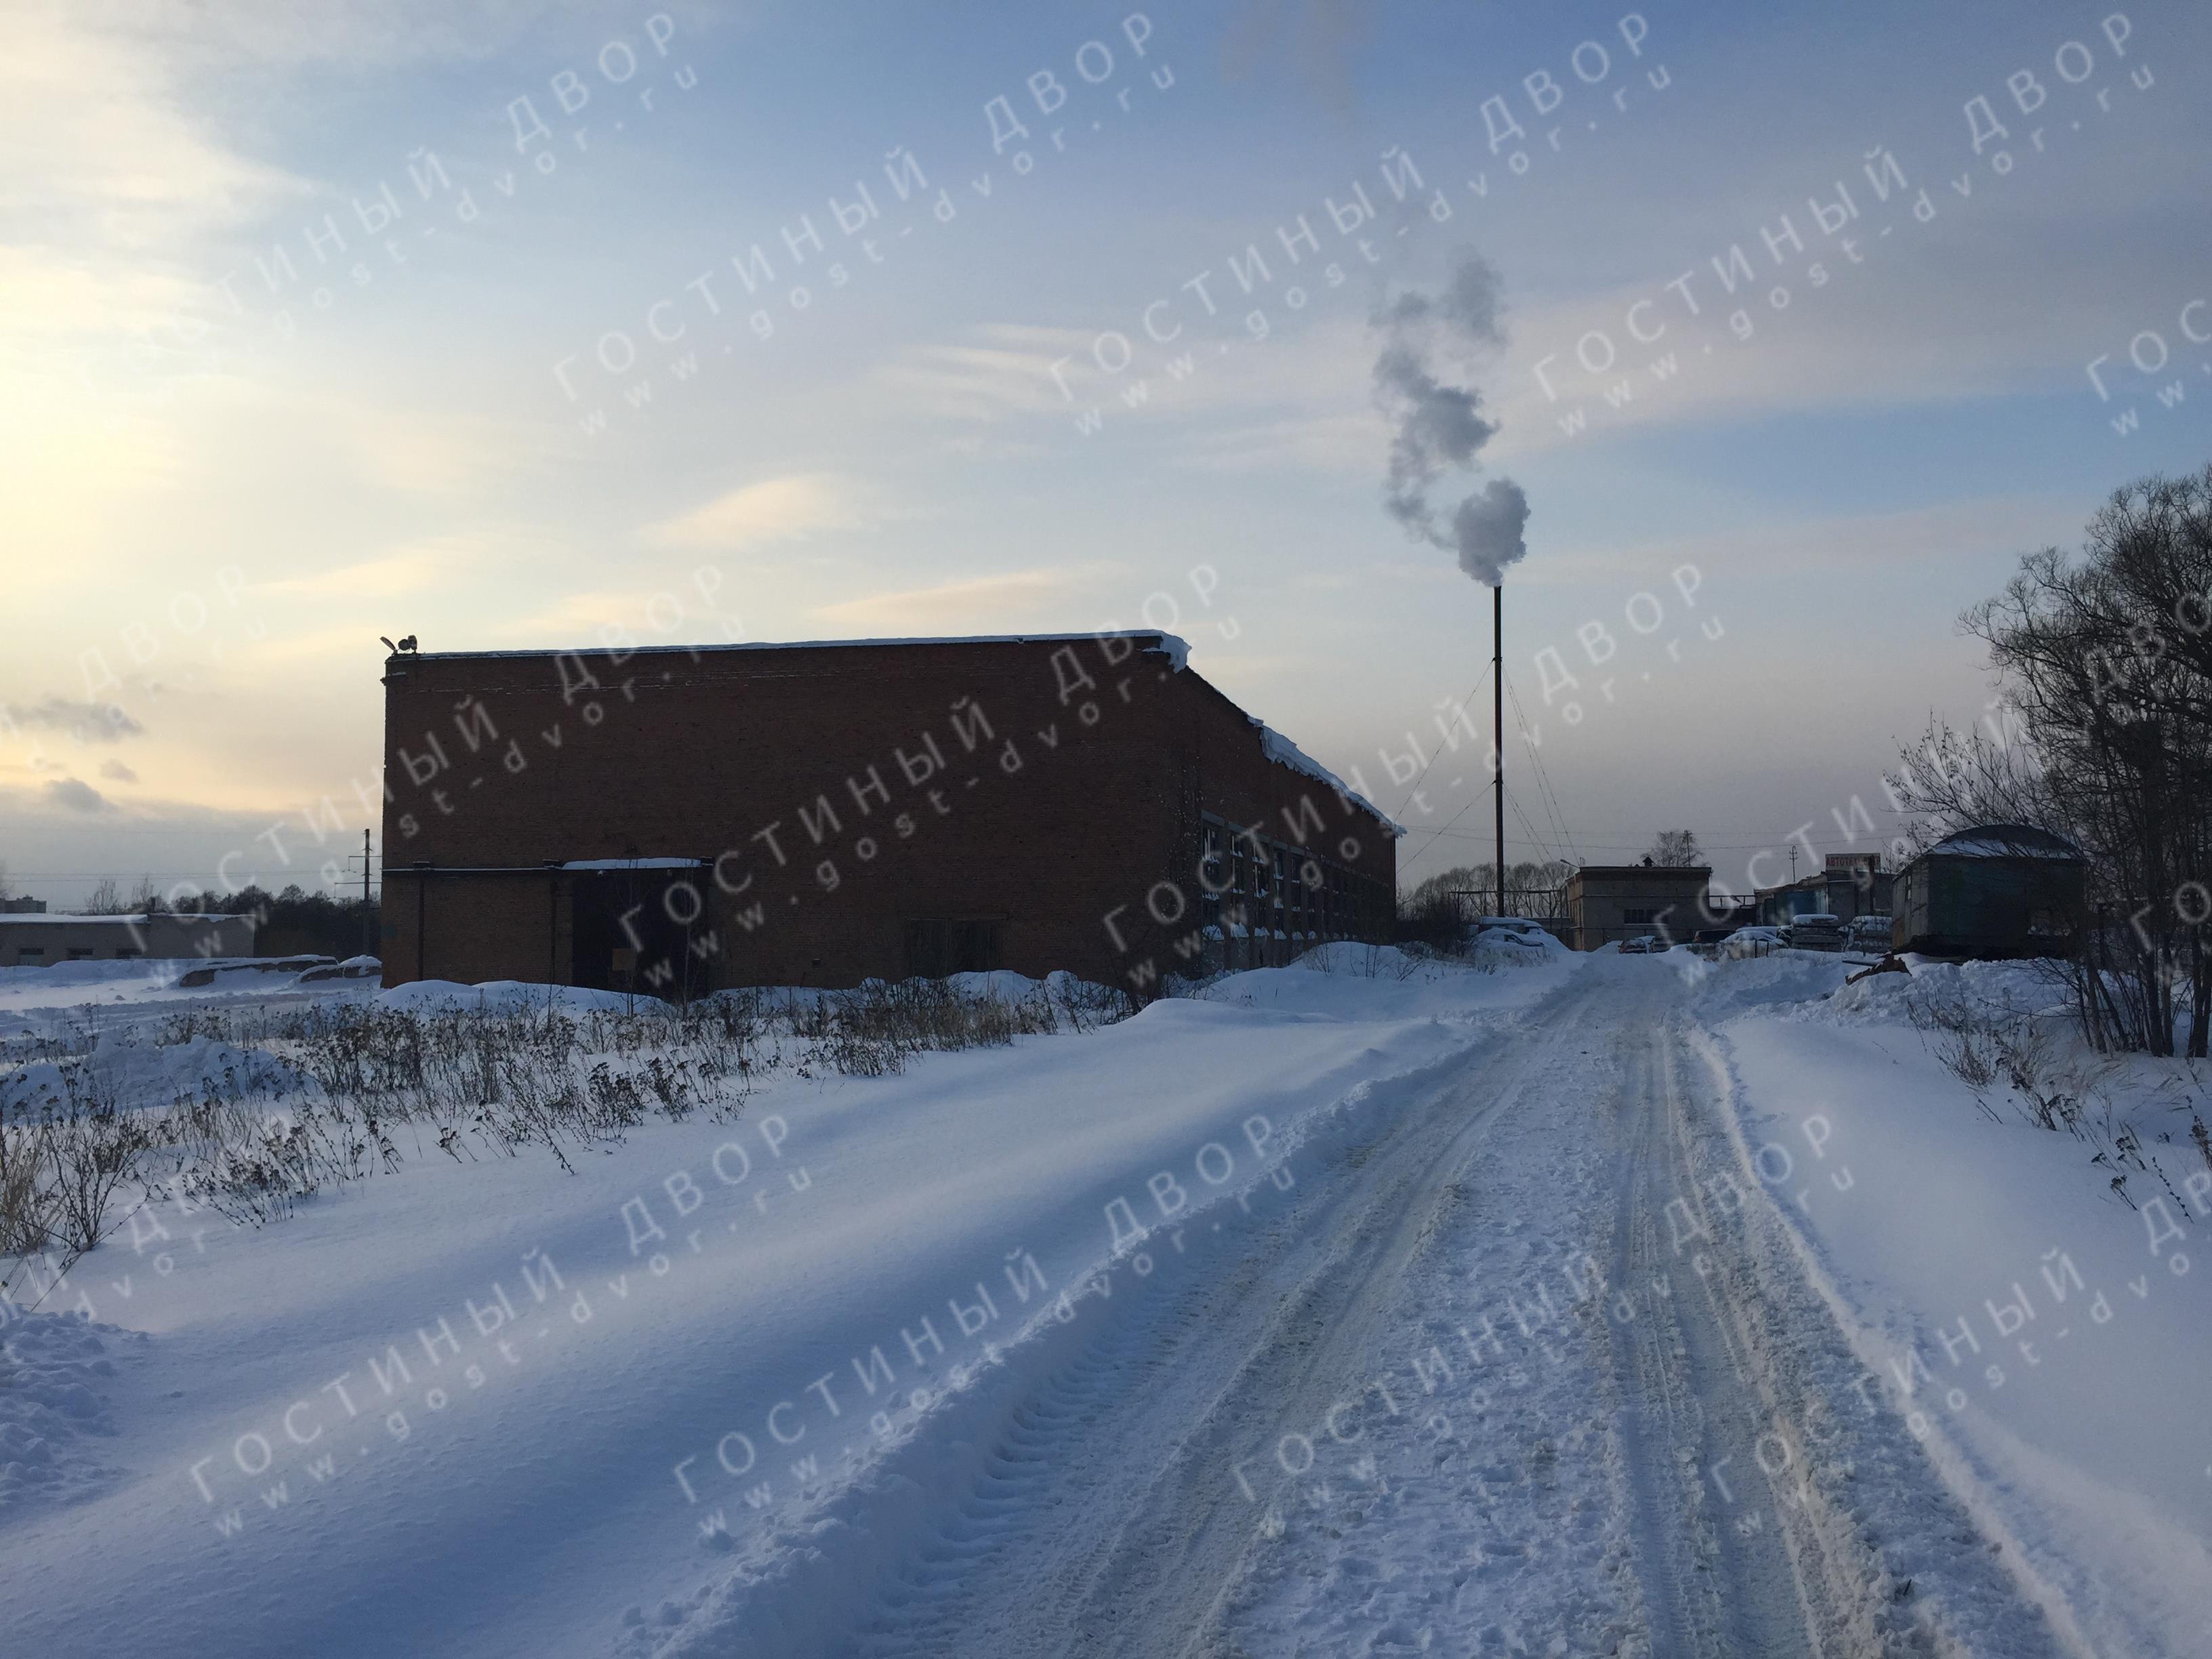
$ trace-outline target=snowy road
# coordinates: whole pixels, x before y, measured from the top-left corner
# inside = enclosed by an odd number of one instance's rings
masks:
[[[1928,1602],[1885,1575],[1880,1532],[1896,1505],[1975,1538],[1911,1443],[1843,1392],[1858,1370],[1740,1174],[1734,1182],[1717,1071],[1686,1016],[1683,983],[1661,962],[1596,962],[1498,1038],[1395,1082],[1362,1108],[1366,1129],[1264,1223],[1216,1239],[1201,1216],[1151,1279],[1093,1304],[1048,1364],[1011,1368],[980,1419],[969,1480],[933,1497],[926,1517],[841,1620],[833,1650],[874,1654],[1648,1653],[1663,1656],[1941,1651]],[[655,1651],[684,1655],[777,1650],[756,1640],[798,1613],[759,1592],[725,1601]],[[2018,1601],[1983,1550],[1960,1547],[1960,1601],[1985,1612]],[[2008,1655],[2056,1651],[2024,1607],[1999,1621]],[[819,1581],[802,1577],[783,1595],[817,1595]]]
[[[2203,1277],[2156,1263],[2133,1212],[2101,1210],[2070,1144],[1990,1123],[1896,1023],[1840,1027],[1832,959],[1564,958],[1508,971],[1260,969],[1099,1030],[930,1058],[896,1076],[768,1079],[739,1119],[651,1125],[568,1170],[550,1158],[422,1159],[259,1230],[188,1230],[97,1251],[72,1285],[94,1322],[49,1310],[0,1328],[0,1652],[641,1659],[828,1655],[1546,1655],[1699,1659],[1743,1655],[2181,1656],[2212,1601],[2193,1498],[2194,1429],[2160,1379],[2198,1373]],[[2039,1311],[2033,1355],[1960,1320],[2025,1276]],[[160,1080],[200,1054],[185,1044],[116,1070]],[[2051,1294],[2055,1239],[2087,1270],[2070,1303]],[[2069,1456],[2080,1420],[2100,1425],[2094,1489]],[[2105,1410],[2114,1365],[2140,1386],[2124,1415]]]

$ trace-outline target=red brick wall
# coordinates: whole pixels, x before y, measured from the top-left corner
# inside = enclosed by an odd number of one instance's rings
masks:
[[[713,864],[720,881],[701,879],[721,951],[710,960],[711,983],[842,983],[905,975],[905,921],[914,917],[999,916],[1003,965],[1035,975],[1064,967],[1091,979],[1117,979],[1129,966],[1104,922],[1193,856],[1193,786],[1212,811],[1275,817],[1309,789],[1334,830],[1343,817],[1327,788],[1260,757],[1257,731],[1198,677],[1122,642],[1081,640],[665,651],[583,658],[599,687],[567,690],[554,655],[393,658],[387,675],[385,955],[387,983],[415,977],[416,887],[423,887],[422,970],[431,977],[544,979],[554,957],[562,978],[577,977],[556,879],[538,873],[414,878],[409,866],[515,866],[629,856],[695,858]],[[1094,679],[1063,701],[1061,653]],[[1370,846],[1362,857],[1388,877],[1392,854]]]

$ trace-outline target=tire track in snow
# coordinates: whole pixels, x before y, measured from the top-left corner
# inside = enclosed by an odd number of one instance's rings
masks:
[[[1686,1046],[1677,976],[1637,960],[1596,963],[1488,1043],[1378,1087],[1313,1142],[1292,1200],[1213,1239],[1208,1212],[1189,1218],[1199,1247],[1139,1282],[1129,1276],[981,1385],[986,1392],[890,1460],[866,1502],[816,1534],[825,1570],[805,1581],[836,1596],[873,1562],[873,1591],[792,1620],[799,1583],[731,1601],[671,1650],[704,1654],[1244,1655],[1284,1651],[1545,1652],[1549,1632],[1515,1648],[1555,1607],[1565,1651],[1691,1658],[1796,1653],[1832,1658],[1974,1651],[1885,1572],[1869,1504],[1900,1499],[1934,1515],[1946,1504],[1917,1449],[1845,1413],[1856,1368],[1825,1310],[1770,1238],[1765,1197],[1726,1129],[1725,1079]],[[1389,1479],[1329,1500],[1287,1536],[1267,1534],[1237,1462],[1261,1474],[1285,1431],[1320,1438],[1332,1406],[1367,1397],[1376,1380],[1532,1275],[1584,1247],[1614,1275],[1600,1305],[1579,1303],[1544,1328],[1546,1370],[1530,1346],[1458,1363],[1457,1396],[1413,1397],[1371,1413],[1364,1449]],[[1661,1241],[1668,1203],[1698,1198],[1706,1272]],[[1738,1176],[1751,1201],[1723,1210],[1701,1200],[1717,1172]],[[1433,1403],[1449,1407],[1455,1431],[1441,1443],[1419,1432]],[[2015,1659],[2050,1651],[2033,1639],[1987,1650]],[[1636,1318],[1607,1317],[1622,1290],[1638,1293]],[[1647,1313],[1653,1275],[1672,1286]],[[1978,1567],[1968,1528],[1959,1571]]]
[[[1687,1261],[1676,1250],[1668,1206],[1680,1201],[1701,1217],[1708,1207],[1690,1177],[1681,1144],[1688,1122],[1670,1048],[1675,1039],[1656,1024],[1629,1038],[1623,1096],[1616,1108],[1627,1134],[1615,1282],[1636,1304],[1615,1339],[1624,1364],[1624,1435],[1654,1659],[1719,1659],[1720,1656],[1820,1655],[1826,1649],[1801,1593],[1765,1470],[1780,1459],[1760,1442],[1771,1425],[1714,1290],[1717,1240]]]
[[[1359,1109],[1393,1114],[1386,1126],[1261,1230],[1179,1264],[1179,1276],[1109,1304],[1110,1322],[1078,1362],[1015,1407],[988,1458],[992,1474],[963,1496],[961,1514],[936,1530],[880,1598],[855,1646],[883,1659],[911,1653],[1133,1655],[1240,1654],[1228,1611],[1261,1542],[1258,1511],[1237,1486],[1235,1462],[1284,1431],[1315,1434],[1334,1403],[1363,1393],[1389,1316],[1417,1258],[1432,1249],[1494,1119],[1582,1029],[1593,1000],[1569,986],[1546,1018],[1525,1021],[1510,1042],[1485,1044],[1420,1076],[1407,1097]],[[975,1506],[995,1499],[1011,1504],[975,1519]]]

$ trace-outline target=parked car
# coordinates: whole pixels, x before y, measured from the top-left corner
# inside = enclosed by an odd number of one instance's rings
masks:
[[[1738,929],[1723,927],[1698,930],[1693,935],[1690,947],[1695,953],[1710,959],[1717,957],[1722,946]]]
[[[1621,954],[1636,954],[1654,953],[1662,951],[1665,947],[1655,935],[1643,935],[1624,941],[1620,947]]]
[[[1841,918],[1824,914],[1808,914],[1794,917],[1784,930],[1784,941],[1790,948],[1819,951],[1838,952],[1844,949],[1845,941],[1844,925]]]
[[[1547,931],[1540,924],[1525,918],[1498,916],[1483,916],[1476,919],[1471,926],[1470,939],[1540,949],[1543,947]]]
[[[1755,925],[1738,928],[1722,944],[1720,952],[1734,960],[1767,955],[1784,945],[1783,930],[1771,926]]]
[[[1886,915],[1866,915],[1855,918],[1847,929],[1846,947],[1852,951],[1887,954],[1893,945],[1893,918]]]

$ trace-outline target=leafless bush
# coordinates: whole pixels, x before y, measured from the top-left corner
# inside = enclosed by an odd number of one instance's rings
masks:
[[[2044,1128],[2071,1127],[2081,1114],[2078,1089],[2070,1094],[2055,1074],[2051,1031],[2034,1016],[2008,1005],[1983,1001],[1960,992],[1929,992],[1907,1000],[1908,1018],[1929,1042],[1939,1060],[1973,1091],[1978,1105],[1993,1118],[1999,1116],[1986,1097],[2002,1081],[2026,1103],[2023,1114],[2028,1121]]]
[[[653,1119],[738,1115],[762,1074],[784,1066],[861,1076],[897,1072],[915,1054],[1006,1044],[1023,1035],[1095,1030],[1134,1011],[1122,993],[1058,976],[1024,994],[998,997],[930,980],[815,994],[747,990],[725,991],[680,1008],[641,997],[634,1007],[573,1012],[553,1007],[404,1010],[355,1002],[189,1010],[159,1022],[151,1033],[161,1046],[205,1039],[245,1048],[247,1053],[163,1106],[118,1100],[107,1051],[90,1021],[7,1057],[47,1061],[55,1070],[40,1091],[0,1089],[0,1256],[39,1257],[55,1277],[119,1224],[116,1212],[131,1192],[204,1204],[235,1224],[258,1227],[285,1218],[314,1196],[438,1153],[466,1163],[542,1148],[573,1173],[578,1148],[617,1141]]]
[[[2131,1208],[2140,1208],[2128,1187],[2131,1177],[2146,1175],[2164,1187],[2178,1212],[2188,1212],[2168,1176],[2133,1125],[2118,1117],[2109,1084],[2113,1061],[2093,1060],[2087,1065],[2061,1056],[2052,1017],[1956,994],[1941,994],[1907,1001],[1908,1015],[1946,1066],[1972,1090],[1978,1107],[1994,1121],[2005,1121],[1991,1099],[2001,1085],[2019,1121],[2040,1129],[2065,1133],[2094,1149],[2088,1161],[2106,1171],[2110,1196]],[[2197,1146],[2212,1164],[2212,1136],[2193,1118]]]
[[[40,1152],[31,1134],[0,1127],[0,1257],[12,1258],[36,1254],[46,1249],[52,1238],[46,1203],[37,1179]]]
[[[798,1064],[803,1073],[819,1066],[847,1075],[876,1076],[901,1071],[909,1056],[1009,1044],[1018,1036],[1088,1030],[1127,1016],[1134,1007],[1122,993],[1064,980],[1015,998],[972,994],[943,981],[912,980],[899,984],[870,981],[855,989],[787,1000],[783,1007],[792,1034],[805,1045]]]

